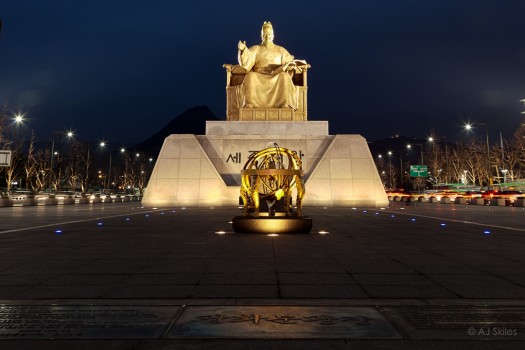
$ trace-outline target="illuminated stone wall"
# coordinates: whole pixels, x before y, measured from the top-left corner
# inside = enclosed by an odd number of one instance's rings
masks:
[[[335,206],[387,206],[388,201],[365,139],[359,135],[328,135],[328,122],[207,122],[206,135],[171,135],[165,140],[143,199],[143,204],[147,206],[172,205],[177,206],[217,206],[238,205],[240,178],[240,172],[251,153],[262,149],[274,142],[280,146],[295,150],[302,160],[306,190],[304,205]]]

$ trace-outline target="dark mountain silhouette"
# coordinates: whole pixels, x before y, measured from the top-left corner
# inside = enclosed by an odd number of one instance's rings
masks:
[[[219,120],[207,106],[195,106],[185,111],[171,121],[159,131],[141,143],[134,146],[134,148],[150,155],[155,156],[159,154],[161,148],[165,138],[172,134],[194,134],[201,135],[205,134],[205,127],[206,121],[217,121]]]

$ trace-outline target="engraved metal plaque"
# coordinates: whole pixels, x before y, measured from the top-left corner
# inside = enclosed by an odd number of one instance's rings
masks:
[[[161,336],[179,307],[126,306],[24,306],[0,305],[0,340],[5,339],[96,339],[109,338],[118,339],[157,338]]]
[[[374,307],[330,307],[272,306],[188,306],[176,321],[167,334],[167,338],[256,338],[261,339],[270,338],[293,339],[312,338],[370,339],[402,339],[402,337],[390,323]]]
[[[469,340],[525,340],[525,307],[518,307],[460,306],[432,306],[413,306],[385,307],[384,311],[391,320],[405,331],[412,339],[446,339]]]

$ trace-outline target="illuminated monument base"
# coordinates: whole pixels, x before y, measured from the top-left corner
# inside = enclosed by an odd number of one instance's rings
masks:
[[[241,180],[240,173],[250,154],[264,148],[270,143],[276,143],[280,146],[296,151],[302,161],[306,194],[303,206],[380,207],[388,205],[388,200],[366,141],[361,135],[328,135],[328,121],[249,121],[208,121],[206,125],[206,135],[174,134],[166,138],[163,145],[151,176],[142,203],[147,206],[238,206]]]
[[[235,232],[240,233],[273,233],[277,234],[286,233],[310,233],[312,226],[312,219],[309,217],[298,217],[294,218],[292,217],[278,216],[270,217],[264,213],[260,213],[258,217],[237,216],[232,219],[232,226]]]

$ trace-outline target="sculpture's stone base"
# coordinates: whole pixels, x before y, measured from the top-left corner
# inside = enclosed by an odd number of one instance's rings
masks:
[[[293,109],[289,108],[272,108],[266,109],[244,108],[240,108],[239,119],[241,121],[304,121],[305,119],[300,113],[296,113]]]
[[[269,234],[273,233],[277,234],[290,233],[288,234],[303,233],[310,233],[312,226],[312,218],[306,217],[272,216],[274,217],[260,215],[259,217],[243,216],[237,216],[233,218],[232,223],[233,228],[236,233],[258,233]]]
[[[360,207],[379,207],[388,205],[388,200],[372,157],[365,139],[359,135],[328,135],[328,122],[227,122],[207,122],[206,135],[171,135],[166,138],[151,176],[142,203],[147,206],[238,206],[241,170],[252,152],[262,150],[270,143],[296,151],[302,160],[306,193],[302,205]],[[293,197],[297,196],[294,190]]]
[[[305,136],[310,137],[317,136],[326,137],[329,133],[328,121],[302,121],[290,123],[291,122],[282,122],[258,121],[249,123],[236,121],[225,122],[223,121],[206,121],[206,136],[223,136],[246,135],[252,136],[255,135],[276,135],[288,137],[303,137]]]

